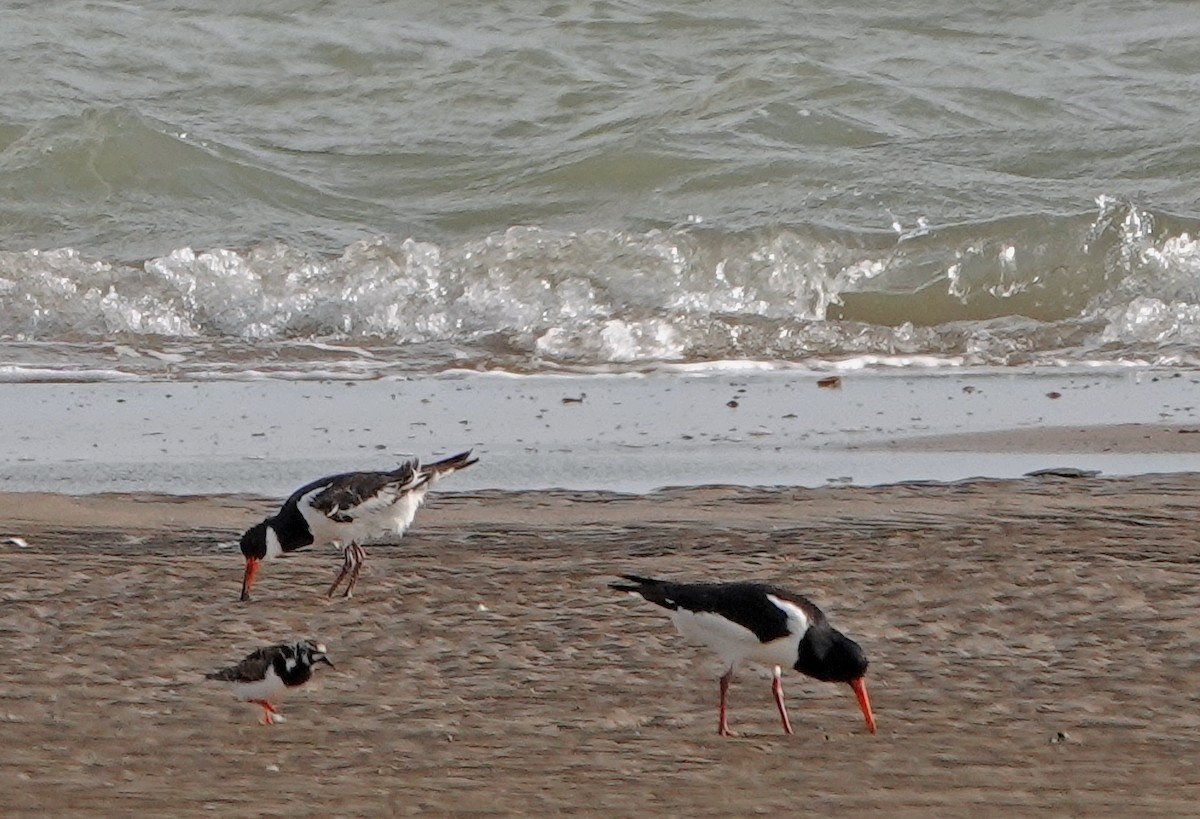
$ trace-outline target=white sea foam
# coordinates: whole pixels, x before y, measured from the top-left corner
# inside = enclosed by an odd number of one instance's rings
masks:
[[[117,371],[147,377],[203,378],[251,371],[273,377],[369,377],[461,367],[519,371],[638,369],[683,365],[719,370],[723,361],[745,361],[824,368],[990,366],[1090,360],[1193,361],[1200,349],[1200,247],[1190,231],[1167,231],[1164,218],[1128,203],[1103,198],[1094,219],[1025,218],[939,229],[929,225],[899,245],[869,237],[787,228],[745,234],[693,226],[639,233],[593,230],[576,233],[523,225],[458,245],[378,238],[353,243],[331,258],[273,241],[241,250],[181,248],[138,265],[85,257],[73,249],[0,253],[0,345],[20,371],[56,370]]]
[[[141,380],[138,375],[116,370],[82,369],[73,370],[65,369],[24,367],[17,365],[0,365],[0,382],[7,383],[85,383],[131,381]]]

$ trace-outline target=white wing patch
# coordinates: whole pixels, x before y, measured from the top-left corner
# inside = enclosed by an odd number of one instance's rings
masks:
[[[268,525],[266,528],[265,542],[266,540],[266,552],[265,559],[274,559],[279,557],[283,552],[279,538],[275,530],[272,526]]]
[[[808,630],[810,623],[808,615],[797,605],[779,598],[768,593],[767,597],[770,602],[786,613],[788,622],[788,631],[800,638]]]

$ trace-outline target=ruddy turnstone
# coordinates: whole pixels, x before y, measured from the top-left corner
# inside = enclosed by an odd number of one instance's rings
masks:
[[[276,711],[275,705],[288,689],[299,687],[311,679],[315,664],[322,663],[335,667],[328,658],[324,644],[310,639],[290,643],[283,643],[258,649],[236,664],[207,674],[205,678],[234,683],[236,696],[241,700],[259,705],[263,708],[262,725],[268,725],[283,719]]]
[[[353,472],[324,477],[300,487],[283,504],[279,512],[248,529],[241,538],[240,547],[246,561],[240,600],[249,600],[251,587],[262,562],[313,544],[332,544],[344,549],[343,566],[327,594],[331,598],[342,580],[350,576],[343,596],[350,598],[366,556],[362,543],[390,532],[400,535],[408,528],[431,487],[444,476],[475,463],[469,451],[424,466],[414,459],[391,471]]]
[[[783,698],[780,666],[790,666],[804,674],[822,681],[848,683],[853,689],[871,734],[877,730],[863,677],[869,663],[861,647],[829,624],[823,612],[805,597],[771,585],[752,583],[676,583],[631,575],[621,575],[632,584],[610,583],[612,589],[639,594],[646,600],[667,609],[680,635],[713,648],[729,668],[720,679],[719,735],[730,736],[727,718],[728,692],[734,669],[743,660],[773,667],[772,690],[785,733],[793,733]]]

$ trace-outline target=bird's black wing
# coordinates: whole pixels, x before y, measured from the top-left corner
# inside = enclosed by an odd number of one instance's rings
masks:
[[[774,586],[755,583],[726,583],[682,584],[630,575],[621,576],[637,585],[610,584],[613,589],[638,593],[650,602],[671,610],[682,608],[692,612],[714,613],[751,631],[763,643],[789,635],[787,613],[769,600],[768,594],[802,609],[811,624],[823,622],[825,618],[821,610],[805,597]]]
[[[248,655],[237,664],[205,674],[206,678],[229,682],[255,682],[263,679],[266,675],[268,669],[279,659],[285,660],[292,655],[291,646],[287,644],[279,644],[258,649]]]
[[[410,461],[389,472],[352,472],[330,477],[301,488],[294,495],[298,500],[306,494],[323,486],[308,502],[310,506],[336,521],[348,522],[354,519],[354,510],[359,507],[370,506],[372,501],[378,499],[385,505],[395,502],[397,493],[403,492],[416,482],[417,461]]]

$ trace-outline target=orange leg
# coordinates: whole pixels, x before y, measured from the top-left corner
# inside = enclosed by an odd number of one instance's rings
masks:
[[[257,700],[248,700],[253,704],[257,704],[263,708],[263,713],[261,721],[261,725],[270,725],[274,723],[273,715],[278,713],[271,703],[265,700]]]

